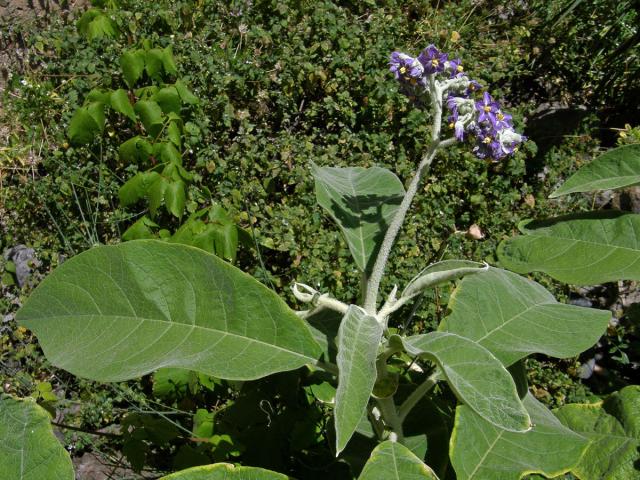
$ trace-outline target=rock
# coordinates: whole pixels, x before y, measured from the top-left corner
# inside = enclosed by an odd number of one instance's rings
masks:
[[[40,267],[41,263],[37,258],[34,250],[23,245],[17,245],[5,251],[4,257],[7,261],[11,261],[15,266],[15,274],[18,285],[21,288],[26,285],[28,280],[31,275],[33,267],[34,268]]]

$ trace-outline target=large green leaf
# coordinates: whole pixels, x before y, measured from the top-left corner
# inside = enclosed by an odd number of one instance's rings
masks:
[[[444,319],[439,329],[464,336],[479,343],[491,352],[507,366],[532,353],[540,353],[559,358],[573,357],[592,346],[605,331],[611,316],[610,312],[558,303],[550,292],[537,283],[505,270],[490,268],[486,273],[466,277],[456,289],[449,304],[451,314]]]
[[[77,145],[89,144],[101,130],[100,126],[97,121],[86,106],[82,106],[76,111],[71,119],[68,130],[69,138],[72,144]]]
[[[374,317],[367,315],[361,308],[351,305],[347,311],[339,327],[337,341],[338,345],[337,364],[339,369],[338,384],[335,403],[336,453],[338,454],[343,450],[356,429],[360,420],[364,414],[376,380],[376,360],[378,349],[383,332],[383,327]]]
[[[640,215],[615,211],[600,211],[573,215],[526,223],[520,227],[525,235],[517,236],[501,243],[498,249],[498,254],[501,262],[506,268],[521,273],[536,271],[544,272],[556,279],[571,284],[589,285],[624,279],[633,280],[640,280]]]
[[[361,474],[357,480],[437,480],[435,473],[406,447],[396,442],[386,441],[379,445],[374,449]]]
[[[119,150],[119,156],[122,161],[128,163],[138,163],[147,161],[151,155],[154,147],[149,143],[147,139],[137,135],[132,137],[120,145]]]
[[[165,204],[168,211],[178,218],[181,218],[185,207],[186,199],[186,186],[182,180],[173,180],[168,183],[165,193]]]
[[[130,88],[132,88],[143,73],[145,64],[145,54],[143,50],[131,50],[123,52],[119,60],[125,81]]]
[[[130,100],[129,95],[127,91],[123,89],[118,89],[111,92],[109,100],[111,107],[116,111],[126,116],[134,122],[138,119],[137,118]]]
[[[167,113],[172,112],[179,114],[181,109],[182,104],[181,99],[178,92],[176,88],[171,86],[160,89],[153,97],[153,101],[154,99],[160,106],[163,112]]]
[[[191,92],[187,86],[182,80],[178,79],[175,83],[175,87],[182,101],[185,103],[194,105],[199,103],[199,99]]]
[[[32,399],[15,399],[9,396],[1,395],[0,400],[0,478],[11,480],[71,480],[75,478],[71,460],[68,454],[53,433],[49,414]]]
[[[236,466],[232,464],[224,463],[218,463],[212,465],[200,466],[187,469],[161,478],[160,480],[286,480],[290,477],[279,473],[260,468],[252,467]]]
[[[377,167],[366,168],[357,167],[343,168],[311,166],[315,180],[317,201],[325,209],[338,224],[342,230],[352,255],[359,269],[368,272],[372,267],[386,231],[405,193],[402,183],[391,171]]]
[[[117,381],[138,377],[162,367],[177,367],[200,371],[219,378],[236,379],[255,379],[275,372],[294,369],[316,360],[321,350],[303,321],[273,292],[248,275],[220,259],[197,248],[151,240],[138,240],[115,246],[97,247],[67,261],[40,284],[16,315],[20,323],[34,331],[48,359],[55,365],[79,376],[104,381]]]
[[[157,102],[150,100],[140,100],[134,105],[134,110],[140,117],[145,129],[152,137],[156,137],[161,132],[163,124],[163,115],[161,107],[159,106]]]
[[[440,368],[446,379],[460,401],[468,406],[489,422],[503,429],[519,432],[527,431],[531,426],[530,418],[520,400],[512,377],[499,360],[478,343],[453,333],[433,332],[427,334],[408,337],[403,340],[406,351],[410,354],[424,357],[435,362]]]
[[[623,480],[640,478],[640,385],[629,386],[610,396],[603,402],[595,404],[576,404],[563,406],[555,412],[560,421],[565,425],[589,439],[590,443],[584,455],[576,467],[571,470],[582,480]]]
[[[160,176],[157,172],[151,171],[147,172],[139,172],[137,173],[120,187],[118,194],[121,206],[126,206],[135,203],[146,195],[151,185],[152,185],[157,181]]]
[[[536,400],[531,394],[527,394],[524,403],[535,426],[530,431],[523,433],[515,433],[499,429],[484,420],[466,406],[458,406],[456,414],[456,419],[451,442],[451,459],[458,480],[518,480],[528,473],[542,473],[551,477],[567,472],[578,462],[587,444],[587,440],[569,429],[563,426],[545,406]]]
[[[631,144],[609,150],[581,168],[560,187],[551,194],[549,198],[554,198],[571,193],[613,189],[620,188],[640,183],[640,144]]]

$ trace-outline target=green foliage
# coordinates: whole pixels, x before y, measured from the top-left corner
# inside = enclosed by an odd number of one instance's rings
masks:
[[[249,479],[254,480],[286,480],[288,476],[258,468],[246,467],[237,467],[231,464],[216,464],[207,466],[195,467],[187,470],[163,477],[162,480],[230,480],[234,479],[241,480]]]
[[[603,403],[582,405],[578,404],[563,406],[555,412],[557,416],[563,424],[585,437],[589,442],[585,453],[573,470],[580,479],[591,480],[606,478],[632,478],[637,475],[638,448],[640,444],[640,427],[638,423],[640,407],[640,386],[629,386],[608,397]]]
[[[637,265],[640,253],[638,249],[637,233],[640,228],[640,215],[611,210],[576,214],[539,221],[523,222],[519,228],[524,235],[508,240],[501,244],[498,253],[502,263],[508,268],[519,273],[534,271],[542,271],[561,281],[581,285],[592,285],[620,279],[640,279],[640,272]]]
[[[514,433],[498,429],[481,418],[468,407],[463,405],[457,407],[455,425],[452,435],[451,460],[459,480],[475,479],[498,480],[518,480],[526,473],[542,473],[548,478],[567,472],[576,465],[587,447],[587,441],[581,435],[562,425],[546,407],[534,399],[531,394],[527,394],[523,401],[531,417],[534,426],[530,431],[523,433]]]
[[[613,189],[625,187],[640,183],[640,144],[631,144],[613,149],[606,152],[571,176],[563,185],[551,194],[549,198],[554,198],[572,193]]]
[[[559,358],[574,357],[595,343],[605,330],[610,318],[610,313],[603,311],[558,303],[551,294],[537,283],[504,270],[490,268],[488,272],[467,277],[462,281],[452,296],[449,305],[451,312],[440,325],[441,330],[462,335],[479,343],[490,351],[507,366],[532,353],[540,353]],[[507,301],[514,296],[518,298],[518,302]],[[526,343],[521,342],[522,335],[528,339]],[[502,312],[499,316],[494,315],[496,311]]]
[[[445,260],[428,266],[412,279],[402,292],[402,297],[411,297],[419,293],[428,288],[434,288],[439,285],[445,284],[451,281],[467,276],[488,271],[488,266],[474,262],[462,260]]]
[[[340,226],[356,264],[361,271],[370,271],[380,248],[387,227],[397,211],[405,192],[402,184],[395,174],[387,170],[376,167],[367,169],[359,168],[333,168],[329,167],[319,168],[313,164],[312,171],[315,179],[316,195],[319,205],[323,207]]]
[[[214,376],[242,380],[262,377],[270,373],[297,368],[314,360],[320,351],[307,328],[275,294],[236,268],[198,249],[148,240],[92,249],[69,260],[51,277],[40,285],[20,311],[17,320],[35,332],[43,349],[53,364],[80,376],[103,381],[117,381],[138,377],[161,367],[171,366],[196,370]],[[70,296],[75,300],[51,305],[50,298],[66,298]],[[85,341],[82,347],[72,346],[80,334]],[[62,338],[58,334],[61,329],[69,333]],[[229,296],[230,289],[236,290]]]
[[[337,339],[338,353],[336,363],[339,371],[338,380],[338,386],[335,398],[336,456],[344,449],[354,433],[366,409],[376,381],[376,360],[379,346],[383,333],[383,328],[375,318],[368,315],[358,307],[351,305],[340,323]]]
[[[390,441],[386,441],[381,443],[374,449],[361,474],[358,480],[381,480],[385,479],[392,480],[415,480],[426,479],[437,480],[436,474],[408,449],[402,445]]]
[[[369,2],[225,2],[215,1],[141,2],[132,0],[104,13],[117,27],[114,35],[81,33],[60,24],[28,36],[30,65],[41,65],[39,74],[26,75],[30,88],[13,78],[12,113],[28,126],[44,125],[19,135],[41,145],[42,161],[23,179],[12,177],[3,193],[8,211],[24,212],[2,232],[3,246],[35,234],[47,269],[58,262],[48,251],[78,252],[96,243],[146,237],[192,244],[231,261],[281,292],[295,277],[350,303],[359,296],[359,271],[352,266],[349,246],[315,204],[308,164],[392,168],[402,182],[407,179],[419,155],[428,117],[400,99],[385,69],[389,51],[400,45],[444,42],[456,30],[464,41],[450,40],[451,51],[465,58],[465,69],[478,72],[481,82],[500,81],[504,95],[514,103],[522,101],[514,80],[529,68],[521,62],[529,42],[526,30],[548,10],[545,4],[533,10],[453,1],[437,7],[418,2],[387,2],[382,9]],[[151,432],[163,426],[147,419],[133,424],[126,452],[130,462],[166,471],[215,462],[240,462],[286,472],[298,478],[355,478],[375,443],[376,433],[359,426],[338,462],[327,445],[335,445],[328,403],[335,398],[336,379],[327,373],[306,370],[238,386],[192,372],[158,374],[145,395],[180,410],[171,420],[191,433],[207,434],[208,442],[194,442],[182,436],[163,441]],[[437,163],[419,193],[387,271],[382,290],[405,284],[434,260],[448,257],[492,261],[496,244],[523,217],[555,214],[585,199],[550,204],[544,197],[559,181],[558,172],[591,152],[593,140],[584,134],[532,162],[536,150],[531,144],[506,164],[489,165],[456,148]],[[446,449],[455,399],[444,382],[434,388],[434,406],[421,422],[433,430],[406,423],[407,443],[418,458],[436,466],[437,448]],[[451,288],[443,282],[389,318],[389,327],[401,333],[423,333],[436,326],[445,314]],[[422,380],[415,369],[430,370],[432,364],[397,351],[389,361],[400,401]],[[89,114],[87,141],[101,137],[89,145],[64,146],[64,131],[77,110]],[[127,421],[111,412],[137,405],[100,403],[85,413],[95,426]],[[335,362],[335,337],[340,317],[317,321],[326,345],[326,362]],[[474,223],[487,235],[482,242],[462,235]],[[514,107],[516,123],[536,107],[520,103]],[[98,108],[87,109],[91,103],[104,104],[104,130]],[[509,15],[527,14],[521,25]],[[562,88],[584,85],[556,82]],[[159,408],[157,404],[142,404],[146,410]],[[236,252],[238,243],[253,247]],[[370,418],[377,400],[366,408]],[[567,46],[576,49],[581,43],[568,41]]]
[[[497,359],[487,350],[477,343],[455,334],[439,332],[432,332],[427,334],[409,337],[403,341],[407,352],[415,356],[423,356],[435,362],[460,401],[467,405],[483,419],[505,431],[522,432],[531,429],[531,421],[518,396],[512,377]]]
[[[542,271],[559,280],[577,284],[594,284],[621,279],[638,279],[638,273],[635,266],[638,256],[636,233],[639,227],[640,215],[616,211],[596,211],[553,218],[542,221],[525,222],[519,226],[524,235],[504,241],[499,247],[498,254],[504,265],[517,272]],[[573,192],[581,192],[593,189],[598,190],[602,187],[620,188],[636,182],[632,179],[621,180],[633,170],[633,164],[639,158],[637,145],[632,144],[611,150],[580,169],[555,194],[560,195]]]
[[[0,398],[0,437],[2,441],[0,448],[0,463],[4,477],[19,480],[70,480],[74,478],[74,472],[70,457],[53,434],[49,415],[46,410],[37,405],[33,399],[25,399],[17,400],[3,394]]]

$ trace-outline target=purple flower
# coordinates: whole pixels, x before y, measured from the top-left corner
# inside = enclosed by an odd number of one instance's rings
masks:
[[[445,63],[445,70],[449,71],[452,78],[460,77],[464,75],[464,70],[460,59],[455,59],[449,60]]]
[[[390,71],[394,73],[396,79],[402,82],[407,82],[413,84],[422,83],[424,71],[422,64],[416,59],[406,54],[396,51],[391,54],[390,67]]]
[[[475,103],[477,112],[479,112],[478,121],[479,122],[487,121],[493,124],[495,120],[495,115],[499,110],[499,105],[492,98],[488,92],[485,92],[482,100]]]
[[[520,135],[511,128],[507,128],[500,130],[497,134],[497,138],[500,145],[501,152],[505,155],[513,154],[523,142],[527,140],[527,139],[524,135]]]
[[[512,116],[503,112],[499,108],[495,113],[491,119],[493,125],[496,130],[500,130],[513,127]]]
[[[448,55],[439,51],[434,45],[430,45],[419,54],[418,59],[424,68],[425,73],[431,74],[444,71],[445,65],[448,59]]]
[[[447,98],[446,103],[448,108],[452,113],[454,120],[458,120],[458,107],[456,99],[456,97],[450,94],[449,94]]]
[[[497,160],[502,158],[506,155],[502,150],[500,142],[497,140],[496,133],[490,125],[484,125],[476,128],[475,135],[476,133],[476,143],[472,151],[479,158],[483,159],[487,158]]]
[[[465,94],[468,98],[470,96],[477,91],[481,90],[482,89],[482,85],[478,82],[475,80],[470,80],[469,85],[468,84],[466,91],[465,89]]]

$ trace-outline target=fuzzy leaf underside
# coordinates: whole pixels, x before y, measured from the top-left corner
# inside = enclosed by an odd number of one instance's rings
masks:
[[[336,453],[339,454],[346,446],[356,429],[360,420],[364,414],[376,380],[376,360],[378,349],[383,332],[383,328],[374,317],[365,314],[363,310],[358,307],[350,306],[341,323],[338,332],[337,341],[338,345],[337,364],[339,371],[335,403]]]
[[[405,351],[412,355],[419,355],[436,362],[458,399],[490,423],[506,430],[520,432],[527,431],[531,426],[530,418],[519,397],[514,381],[509,373],[497,358],[476,342],[452,333],[432,332],[427,334],[404,338]]]
[[[397,442],[385,441],[378,445],[372,452],[358,480],[439,480],[433,471],[409,450],[408,448]]]

